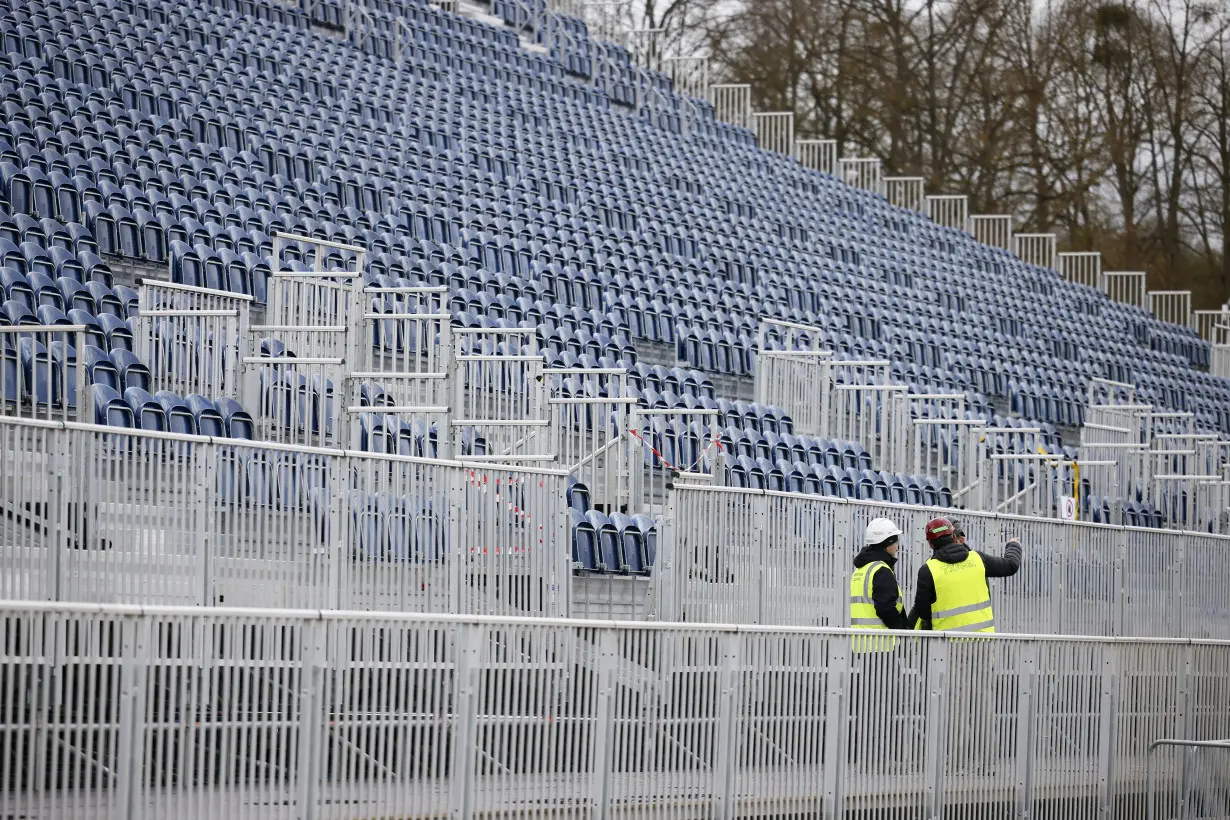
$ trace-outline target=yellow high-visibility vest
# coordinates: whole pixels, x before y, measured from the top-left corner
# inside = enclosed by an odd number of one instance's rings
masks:
[[[888,629],[876,612],[872,592],[874,575],[882,570],[892,571],[885,562],[876,561],[855,569],[850,584],[850,627],[862,629]],[[885,636],[872,639],[856,639],[853,645],[856,652],[878,652],[889,651],[896,646],[896,639]],[[903,603],[900,588],[898,584],[896,606],[897,610],[904,615]]]
[[[936,631],[995,632],[995,623],[983,559],[977,552],[971,551],[963,562],[952,564],[933,558],[927,561],[934,583],[936,600],[932,607],[931,617],[932,629]]]

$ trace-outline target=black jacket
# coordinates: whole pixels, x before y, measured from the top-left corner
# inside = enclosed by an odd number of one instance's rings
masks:
[[[922,630],[931,630],[931,609],[936,600],[933,575],[925,562],[918,571],[915,603],[907,618],[911,628],[920,621]],[[1020,542],[1014,539],[1006,544],[1003,557],[996,557],[977,551],[984,562],[986,578],[1009,577],[1015,575],[1020,567],[1022,555],[1022,548]],[[934,550],[931,557],[949,564],[959,563],[965,560],[971,550],[967,545],[960,544],[955,541]]]
[[[910,623],[903,613],[899,612],[896,605],[899,591],[894,569],[897,559],[887,553],[884,549],[875,546],[863,547],[853,562],[856,569],[877,561],[885,562],[891,572],[877,571],[873,578],[872,589],[872,597],[877,615],[889,629],[910,629]]]

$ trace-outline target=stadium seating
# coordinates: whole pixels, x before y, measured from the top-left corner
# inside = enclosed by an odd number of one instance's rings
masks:
[[[999,428],[1039,428],[1033,437],[997,437],[993,448],[1074,454],[1060,430],[1080,427],[1091,378],[1134,383],[1139,401],[1194,413],[1197,429],[1230,434],[1230,383],[1208,375],[1209,345],[1190,332],[1059,277],[781,156],[757,149],[749,131],[717,121],[709,104],[677,95],[662,75],[642,71],[668,105],[634,107],[634,71],[627,51],[589,39],[581,20],[560,18],[571,34],[542,56],[519,47],[523,5],[495,3],[492,10],[512,28],[494,27],[405,0],[368,4],[376,28],[365,47],[310,30],[312,22],[340,26],[338,5],[315,4],[315,15],[264,0],[191,12],[161,0],[110,0],[97,4],[59,0],[9,4],[0,27],[0,106],[0,324],[83,324],[88,342],[81,356],[100,423],[251,439],[266,415],[318,431],[328,425],[294,412],[295,396],[332,396],[333,385],[289,366],[270,372],[254,416],[227,397],[183,396],[153,389],[157,363],[138,358],[135,340],[136,291],[115,279],[118,265],[159,266],[173,282],[267,298],[274,233],[293,232],[367,247],[370,287],[448,286],[452,319],[460,327],[532,327],[548,367],[624,368],[630,395],[647,408],[716,410],[727,483],[859,499],[947,505],[952,493],[931,476],[886,474],[858,444],[798,435],[782,409],[721,397],[714,380],[746,377],[756,370],[758,329],[764,316],[821,328],[819,343],[843,357],[889,359],[893,377],[914,392],[965,393],[969,412]],[[634,519],[604,519],[582,504],[574,521],[577,565],[590,572],[640,572],[652,559],[629,560],[627,544],[650,537]],[[385,387],[364,386],[360,448],[386,453],[435,455],[436,429],[431,424],[378,411]],[[35,367],[49,353],[27,344],[2,359],[38,402],[62,400]],[[654,461],[683,466],[704,460],[698,441],[651,425]],[[400,18],[414,37],[397,62],[393,20]],[[1161,524],[1159,512],[1134,506],[1123,515],[1145,525]],[[644,350],[673,349],[677,367],[648,363]],[[466,432],[460,454],[486,454],[483,437]],[[77,366],[77,351],[57,347],[50,355],[60,367]],[[292,246],[286,266],[308,269]],[[599,64],[614,68],[598,83]]]

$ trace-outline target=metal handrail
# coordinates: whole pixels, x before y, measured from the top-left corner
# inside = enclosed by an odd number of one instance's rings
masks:
[[[1190,748],[1213,748],[1230,750],[1230,739],[1201,741],[1193,740],[1163,738],[1152,741],[1146,753],[1146,786],[1148,799],[1147,820],[1153,820],[1155,813],[1154,775],[1154,753],[1157,748],[1164,746]]]

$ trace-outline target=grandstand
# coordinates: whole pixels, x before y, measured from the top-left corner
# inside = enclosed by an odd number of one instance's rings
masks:
[[[490,4],[239,0],[189,8],[161,0],[8,2],[0,19],[0,451],[0,817],[570,815],[898,817],[1143,816],[1151,766],[1167,816],[1223,817],[1230,799],[1230,752],[1151,753],[1151,740],[1230,738],[1230,313],[1191,312],[1190,294],[1146,291],[1143,274],[1103,271],[1097,255],[1058,252],[1054,236],[1014,234],[1010,217],[970,214],[962,197],[927,195],[918,180],[882,177],[877,160],[838,157],[833,142],[795,139],[790,114],[752,112],[748,86],[707,86],[691,61],[615,44],[592,7],[494,0]],[[965,643],[933,635],[905,638],[893,664],[859,657],[846,627],[849,561],[868,519],[888,515],[907,532],[898,574],[908,598],[923,551],[922,524],[940,510],[960,517],[972,543],[992,549],[1011,535],[1027,545],[1020,577],[993,589],[1002,637]],[[901,761],[867,761],[860,737],[871,727],[901,736]],[[983,703],[987,720],[964,720],[960,703]],[[900,706],[870,713],[859,695]]]

